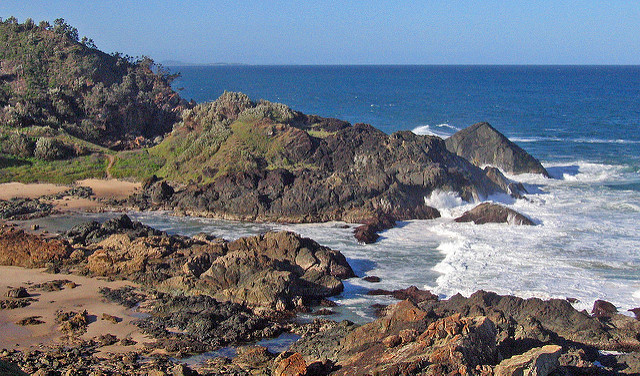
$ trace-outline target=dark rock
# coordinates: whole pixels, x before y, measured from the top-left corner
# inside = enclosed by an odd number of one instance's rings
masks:
[[[100,288],[99,292],[109,301],[117,303],[122,305],[128,308],[133,308],[145,299],[145,295],[136,292],[134,287],[130,286],[126,286],[118,289],[112,289],[105,287]]]
[[[169,200],[174,193],[174,189],[168,184],[164,181],[160,181],[162,182],[155,183],[147,190],[153,203],[156,204],[161,204]]]
[[[95,338],[95,340],[99,347],[109,346],[119,342],[118,338],[115,336],[111,334],[105,334],[99,336]]]
[[[574,304],[579,303],[580,301],[579,299],[575,298],[567,297],[566,299],[569,303]]]
[[[500,170],[495,167],[488,166],[483,169],[487,177],[502,189],[510,195],[515,198],[523,198],[524,194],[528,193],[522,183],[512,181],[504,176]]]
[[[399,300],[405,300],[407,299],[411,301],[415,304],[430,300],[438,300],[438,296],[434,294],[427,290],[421,290],[414,286],[410,286],[409,288],[396,290],[392,291],[387,290],[379,289],[372,290],[367,292],[367,295],[389,295]]]
[[[14,309],[23,308],[30,305],[32,301],[36,301],[36,299],[30,298],[21,298],[23,299],[16,300],[12,299],[8,300],[0,300],[0,309]]]
[[[320,300],[319,305],[325,307],[336,307],[338,304],[335,302],[325,298],[324,298]]]
[[[640,320],[640,308],[632,308],[634,309],[629,309],[630,312],[634,313],[635,316],[637,320]]]
[[[12,289],[7,292],[7,296],[11,298],[26,298],[30,296],[30,295],[24,287],[20,287],[18,288]]]
[[[185,346],[191,348],[191,352],[200,352],[209,351],[225,345],[234,344],[260,339],[266,334],[277,335],[279,326],[265,319],[254,315],[252,311],[239,304],[218,301],[210,297],[202,295],[189,297],[172,295],[159,293],[156,300],[151,316],[137,321],[136,324],[146,333],[162,340],[161,345],[166,347],[173,341],[177,350],[184,351]],[[180,333],[171,332],[169,328],[179,328]]]
[[[376,283],[381,281],[381,279],[379,277],[375,276],[367,276],[363,278],[361,278],[365,281],[372,283]]]
[[[44,203],[37,199],[17,198],[9,200],[0,200],[0,219],[17,220],[25,220],[39,218],[52,214],[54,208],[52,204]]]
[[[161,231],[154,229],[139,222],[133,222],[125,213],[121,216],[108,220],[101,224],[95,221],[90,222],[75,226],[65,233],[61,235],[73,244],[78,244],[87,245],[99,242],[114,234],[126,234],[131,237],[151,236],[152,235],[159,236],[164,234]]]
[[[45,323],[44,321],[40,320],[41,316],[31,316],[20,320],[16,322],[16,324],[22,326],[33,325],[37,325]]]
[[[366,224],[358,227],[354,229],[354,236],[360,243],[369,244],[375,243],[378,240],[379,236],[377,233],[379,229],[375,226]]]
[[[640,329],[640,322],[630,317],[618,314],[614,314],[606,321],[590,316],[586,311],[580,312],[564,299],[553,299],[545,301],[536,298],[526,299],[510,296],[503,296],[483,291],[479,291],[466,298],[458,294],[445,301],[425,301],[419,306],[432,316],[443,317],[456,313],[466,316],[483,315],[489,317],[497,326],[499,333],[499,348],[505,357],[520,354],[532,348],[551,343],[566,347],[570,343],[578,343],[585,348],[590,347],[607,350],[620,351],[635,351],[640,349],[640,340],[636,337]],[[511,333],[519,333],[515,337]]]
[[[612,304],[606,301],[602,300],[596,300],[591,313],[596,317],[610,317],[618,312],[616,307]]]
[[[530,155],[520,147],[509,140],[489,124],[484,123],[478,123],[459,131],[445,140],[446,146],[448,150],[466,159],[479,166],[485,165],[489,165],[497,167],[509,173],[534,173],[541,174],[546,177],[549,177],[548,173],[540,163],[539,161]]]
[[[384,311],[388,306],[383,304],[379,304],[377,303],[370,306],[374,311],[374,316],[377,317],[381,317],[385,315]]]
[[[225,98],[223,102],[238,100],[238,106],[229,105],[237,110],[221,115],[219,127],[230,134],[215,142],[238,141],[235,130],[227,124],[241,117],[254,119],[244,123],[264,145],[275,152],[251,154],[238,168],[229,169],[230,157],[227,145],[223,144],[217,153],[210,153],[202,163],[202,175],[210,178],[206,184],[190,184],[181,189],[171,181],[175,191],[169,200],[152,200],[152,191],[158,183],[149,184],[146,190],[130,199],[126,204],[148,209],[171,209],[188,214],[202,214],[230,219],[291,222],[312,222],[336,220],[377,225],[366,221],[382,214],[391,216],[395,220],[422,219],[433,218],[438,215],[436,210],[425,205],[424,199],[437,189],[453,191],[468,200],[504,191],[487,177],[483,171],[466,160],[448,151],[443,140],[437,137],[422,136],[406,131],[388,135],[366,124],[349,124],[300,114],[282,105],[263,103],[252,103],[238,95]],[[213,137],[201,131],[205,126],[193,112],[180,127],[181,135],[192,134],[196,137]],[[358,230],[363,241],[374,241],[374,233],[388,227],[364,228]],[[197,109],[216,114],[220,105],[214,103]],[[327,134],[321,137],[314,136],[316,130]],[[208,139],[202,141],[211,144],[214,140]],[[306,166],[300,169],[288,166]]]
[[[490,203],[481,203],[473,209],[464,213],[463,215],[455,219],[456,222],[469,222],[473,221],[475,224],[496,223],[506,223],[514,225],[535,225],[530,219],[519,213],[509,208],[507,208],[501,205]]]
[[[339,349],[339,345],[345,337],[359,326],[349,321],[343,321],[341,322],[332,324],[328,327],[315,333],[309,335],[305,335],[291,346],[288,351],[297,352],[303,355],[304,359],[310,363],[320,359],[328,359],[333,361],[337,360]]]

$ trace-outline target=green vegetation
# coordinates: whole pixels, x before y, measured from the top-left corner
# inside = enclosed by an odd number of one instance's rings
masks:
[[[107,164],[107,160],[103,155],[95,154],[91,155],[78,157],[72,159],[49,161],[49,162],[36,159],[20,160],[12,159],[4,157],[0,157],[0,168],[3,164],[3,158],[6,167],[0,169],[0,183],[10,182],[14,181],[26,183],[39,182],[48,182],[58,184],[69,184],[75,181],[90,178],[104,178]]]
[[[115,157],[115,161],[110,170],[111,175],[113,178],[142,180],[154,174],[157,174],[159,169],[164,165],[166,159],[150,154],[148,150],[144,149],[145,150],[129,151],[125,151],[120,153]]]
[[[135,59],[117,53],[109,55],[98,50],[91,39],[79,37],[77,29],[58,18],[52,25],[45,21],[36,24],[29,18],[21,24],[12,17],[0,22],[0,100],[0,181],[69,183],[75,180],[92,177],[107,177],[143,180],[154,174],[172,181],[208,183],[229,172],[283,168],[292,170],[316,168],[305,153],[315,143],[334,134],[340,127],[339,121],[304,115],[282,104],[265,101],[254,102],[242,93],[226,92],[216,101],[193,106],[185,102],[169,86],[174,77],[147,57]],[[162,142],[154,146],[151,140],[163,135]]]
[[[53,26],[44,21],[37,25],[30,18],[21,24],[12,17],[0,23],[0,62],[0,127],[16,129],[38,126],[51,128],[91,142],[107,146],[141,136],[151,138],[169,131],[185,104],[169,85],[174,77],[146,57],[135,59],[118,54],[108,55],[96,49],[92,40],[85,37],[79,40],[78,31],[61,19],[57,19]]]

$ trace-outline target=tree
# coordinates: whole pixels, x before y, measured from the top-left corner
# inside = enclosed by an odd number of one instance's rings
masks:
[[[74,41],[79,42],[79,37],[77,28],[73,27],[65,22],[64,18],[59,18],[54,21],[54,31],[62,35],[66,36]]]

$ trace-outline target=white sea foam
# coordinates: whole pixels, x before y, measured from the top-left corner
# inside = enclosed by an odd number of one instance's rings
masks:
[[[459,207],[467,203],[455,192],[438,190],[434,190],[429,196],[424,198],[424,201],[427,206],[433,207],[439,210],[443,216],[450,217],[453,215],[452,209]]]
[[[440,124],[433,126],[427,125],[419,126],[413,129],[412,132],[419,135],[423,135],[436,136],[444,139],[449,137],[459,130],[457,128],[445,123]]]
[[[542,137],[510,137],[509,139],[514,142],[528,143],[543,142],[552,142],[575,143],[598,144],[632,144],[630,145],[640,144],[640,140],[616,139],[610,139],[588,138],[564,138],[553,136],[546,136]]]

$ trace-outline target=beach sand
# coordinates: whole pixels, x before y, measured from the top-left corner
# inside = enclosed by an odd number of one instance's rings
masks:
[[[106,334],[112,334],[121,339],[128,337],[139,343],[133,346],[123,346],[119,343],[99,349],[105,352],[126,352],[143,347],[144,342],[151,342],[132,322],[141,317],[140,313],[117,304],[104,301],[98,289],[102,287],[117,288],[135,284],[125,281],[117,281],[111,282],[94,278],[63,274],[50,274],[41,269],[27,269],[18,267],[0,266],[0,299],[6,299],[9,288],[24,287],[38,300],[23,308],[0,310],[0,348],[25,350],[30,347],[59,341],[62,336],[55,323],[56,311],[60,310],[77,312],[87,310],[89,319],[86,333],[80,338],[87,339]],[[49,292],[33,289],[30,285],[55,280],[69,280],[78,285],[74,288],[66,287],[62,290]],[[15,325],[17,321],[31,316],[39,316],[44,324],[24,326]],[[117,324],[102,319],[103,312],[121,319]]]
[[[57,210],[62,212],[75,211],[94,211],[106,206],[100,200],[109,199],[124,199],[126,198],[141,188],[141,183],[132,182],[114,179],[85,179],[75,183],[76,186],[82,186],[89,187],[93,190],[95,199],[90,199],[75,197],[65,197],[61,199],[51,200],[44,200],[54,205]],[[26,184],[13,182],[0,184],[0,200],[8,200],[14,198],[29,198],[33,199],[48,195],[60,193],[72,187],[69,185],[59,185],[43,183],[34,183]]]

